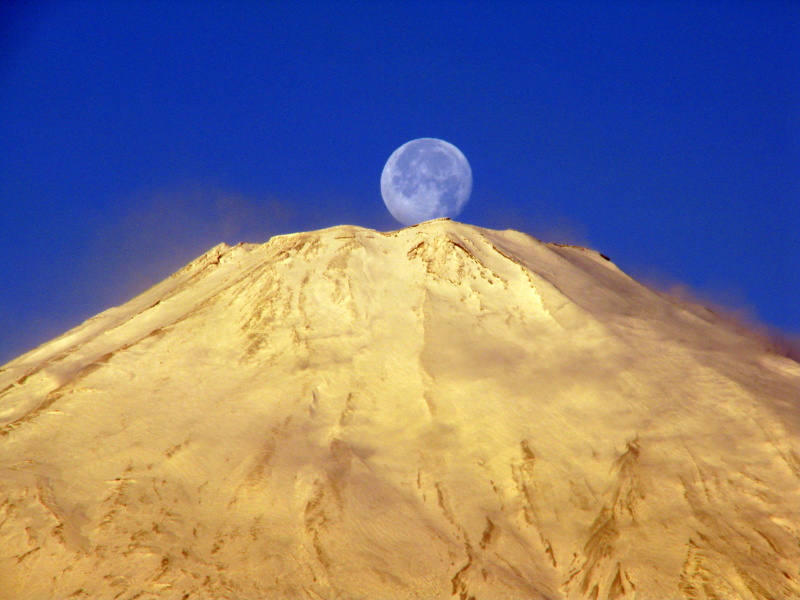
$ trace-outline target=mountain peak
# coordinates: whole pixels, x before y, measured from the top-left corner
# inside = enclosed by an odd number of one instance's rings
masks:
[[[13,597],[303,598],[692,598],[787,598],[800,596],[800,426],[798,365],[771,352],[706,309],[667,298],[632,280],[603,255],[589,249],[543,243],[520,232],[487,230],[443,218],[388,233],[350,226],[273,237],[267,244],[218,245],[161,283],[119,307],[111,309],[0,368],[0,511],[0,587]]]

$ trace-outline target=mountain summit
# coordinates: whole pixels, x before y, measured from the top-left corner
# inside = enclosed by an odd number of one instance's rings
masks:
[[[0,599],[294,599],[437,600],[608,599],[769,600],[800,598],[800,364],[776,354],[702,307],[676,301],[643,287],[594,250],[543,243],[516,231],[493,231],[441,219],[387,234],[349,225],[273,238],[264,245],[217,246],[172,276],[121,307],[111,309],[0,368]]]

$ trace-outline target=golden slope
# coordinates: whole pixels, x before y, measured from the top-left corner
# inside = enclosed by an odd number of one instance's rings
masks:
[[[768,599],[800,597],[800,444],[798,440],[800,365],[766,351],[701,308],[677,303],[637,284],[602,256],[589,250],[544,244],[515,231],[497,232],[440,219],[388,234],[348,226],[274,238],[264,245],[218,246],[148,292],[16,360],[0,369],[0,598],[267,598],[470,599],[607,598]]]

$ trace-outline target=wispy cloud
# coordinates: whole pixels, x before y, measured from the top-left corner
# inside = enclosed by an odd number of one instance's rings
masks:
[[[97,217],[92,237],[64,263],[71,270],[61,278],[69,284],[50,282],[47,298],[42,297],[39,310],[20,311],[18,307],[0,305],[0,365],[77,325],[84,320],[112,306],[121,304],[162,280],[220,242],[235,244],[241,242],[263,243],[275,234],[291,232],[295,223],[294,202],[269,197],[255,198],[230,190],[193,184],[171,187],[122,199],[118,204],[125,209],[114,214],[113,210]]]
[[[263,243],[275,234],[288,232],[293,215],[292,203],[271,198],[252,198],[234,191],[191,185],[163,189],[123,203],[128,208],[109,222],[98,227],[81,264],[81,276],[76,283],[85,293],[108,305],[118,304],[160,281],[218,243],[223,242],[234,244],[241,242]]]

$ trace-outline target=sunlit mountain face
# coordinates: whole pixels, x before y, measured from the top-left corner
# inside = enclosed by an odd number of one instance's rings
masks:
[[[545,244],[516,231],[491,231],[441,219],[387,234],[350,226],[276,237],[263,245],[217,246],[163,282],[122,306],[107,311],[0,368],[0,598],[327,599],[786,599],[800,597],[800,365],[701,306],[671,299],[638,284],[602,255],[584,248]]]

